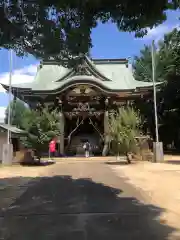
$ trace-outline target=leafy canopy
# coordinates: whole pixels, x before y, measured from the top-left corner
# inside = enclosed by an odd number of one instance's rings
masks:
[[[32,110],[28,113],[24,119],[23,124],[23,129],[27,131],[27,135],[21,139],[23,144],[24,145],[29,148],[31,148],[37,150],[37,152],[47,151],[48,149],[48,145],[51,139],[55,137],[60,135],[60,128],[58,114],[55,110],[51,112],[46,108],[43,108],[41,112],[33,110]]]
[[[156,77],[157,81],[161,81],[165,83],[161,86],[161,91],[157,95],[158,112],[160,137],[164,144],[169,143],[176,142],[177,147],[180,143],[180,129],[179,125],[180,117],[180,30],[175,28],[173,31],[165,35],[163,39],[157,44],[156,59]],[[135,78],[141,81],[147,80],[148,81],[152,81],[152,75],[151,77],[152,70],[151,55],[150,46],[146,46],[141,50],[140,55],[135,58],[134,70]],[[151,129],[151,132],[154,131],[154,123],[152,119],[154,120],[154,115],[153,102],[144,100],[139,102],[138,106],[145,117],[149,125],[149,129]]]
[[[44,1],[40,0],[36,0],[32,1],[28,0],[10,0],[8,1],[0,0],[0,47],[8,48],[13,48],[18,55],[23,55],[26,53],[30,53],[37,57],[44,58],[54,57],[60,59],[68,58],[79,55],[79,53],[87,53],[92,45],[91,38],[91,30],[97,26],[98,22],[104,23],[110,21],[116,24],[119,30],[131,32],[135,32],[137,36],[141,36],[146,33],[146,28],[155,26],[163,22],[166,18],[165,11],[169,9],[175,9],[179,8],[179,1],[175,0],[121,0],[108,0],[104,1],[98,0],[48,0]]]
[[[174,75],[180,75],[180,32],[176,27],[171,33],[165,34],[163,40],[159,41],[156,47],[155,61],[156,67],[156,81],[162,81],[160,82],[166,81]],[[151,82],[152,80],[152,67],[151,46],[147,45],[145,45],[143,49],[140,51],[140,55],[139,56],[135,56],[134,61],[134,70],[135,79],[141,81],[146,81]]]
[[[15,125],[16,127],[21,129],[23,126],[23,120],[26,115],[30,110],[24,103],[24,102],[18,99],[16,100],[11,101],[5,112],[5,123],[8,123],[9,108],[11,108],[10,113],[10,123],[11,125]]]

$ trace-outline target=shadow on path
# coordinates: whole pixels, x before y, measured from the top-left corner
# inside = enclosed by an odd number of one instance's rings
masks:
[[[119,160],[117,161],[105,162],[105,164],[110,165],[130,165],[131,163],[131,165],[135,163],[133,162],[129,163],[125,160]]]
[[[11,205],[11,207],[4,212],[2,212],[0,217],[1,231],[0,239],[17,240],[30,240],[34,239],[43,240],[50,239],[67,240],[120,240],[138,240],[142,239],[147,240],[159,240],[168,239],[169,234],[173,232],[172,228],[160,223],[157,219],[163,210],[151,205],[145,205],[141,203],[135,198],[126,196],[126,193],[119,189],[103,185],[103,184],[94,182],[90,179],[81,178],[73,180],[71,176],[55,176],[53,177],[47,177],[37,178],[33,184],[31,184],[25,193]]]
[[[177,165],[180,165],[180,160],[166,160],[165,163]]]

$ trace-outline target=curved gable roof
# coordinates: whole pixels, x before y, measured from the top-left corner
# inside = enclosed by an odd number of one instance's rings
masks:
[[[73,85],[73,83],[88,83],[99,86],[105,90],[109,91],[113,91],[134,90],[137,88],[146,88],[152,87],[152,83],[136,81],[134,78],[132,73],[127,66],[127,59],[107,59],[91,60],[85,56],[81,62],[81,69],[77,64],[77,68],[69,69],[62,66],[58,63],[53,61],[43,62],[40,66],[33,82],[26,84],[21,84],[13,85],[12,87],[21,91],[27,91],[36,92],[38,91],[43,92],[61,90],[68,85]],[[2,86],[7,89],[9,87],[4,85]]]

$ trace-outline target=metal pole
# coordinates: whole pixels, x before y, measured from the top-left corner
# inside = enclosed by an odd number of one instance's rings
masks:
[[[154,41],[153,39],[152,46],[152,74],[153,86],[154,102],[154,109],[155,121],[155,125],[156,139],[157,144],[159,141],[158,124],[157,109],[157,105],[156,90],[156,69],[155,54],[155,48]]]
[[[8,109],[8,124],[7,139],[7,144],[10,144],[10,135],[11,135],[10,131],[10,127],[11,113],[11,104],[12,88],[12,62],[13,52],[10,48],[9,57],[9,88],[8,95],[9,93]]]

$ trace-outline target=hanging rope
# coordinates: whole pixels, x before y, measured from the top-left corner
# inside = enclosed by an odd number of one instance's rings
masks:
[[[79,117],[78,116],[76,123],[76,127],[79,123]]]
[[[82,123],[83,123],[84,119],[82,119],[82,120],[71,132],[68,136],[68,146],[69,144],[70,143],[72,134],[77,130]],[[77,124],[79,121],[78,119]],[[78,118],[79,120],[79,117]]]
[[[69,147],[71,141],[71,137],[72,135],[78,128],[83,122],[84,119],[82,119],[82,120],[79,124],[79,116],[76,123],[76,126],[70,133],[67,138],[68,142],[66,147],[66,151],[65,149],[66,152]]]
[[[104,138],[102,134],[100,132],[98,128],[96,128],[96,127],[93,123],[90,117],[89,119],[90,123],[98,133],[103,141],[104,139]]]

